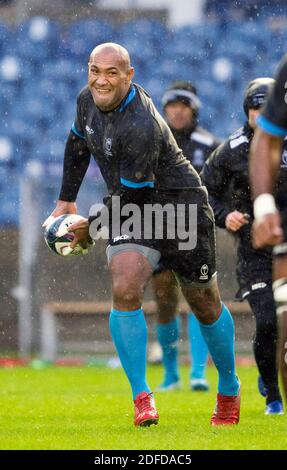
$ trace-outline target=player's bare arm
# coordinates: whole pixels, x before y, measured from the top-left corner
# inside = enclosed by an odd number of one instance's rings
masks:
[[[253,196],[255,200],[254,210],[255,220],[253,227],[253,244],[255,248],[261,248],[268,245],[275,245],[283,241],[283,232],[281,226],[281,222],[280,215],[276,207],[273,196],[274,187],[278,172],[280,163],[281,149],[281,139],[277,137],[268,134],[257,128],[251,148],[250,171],[251,184],[253,189]]]
[[[252,187],[252,192],[254,200],[260,195],[266,193],[272,194],[274,190],[274,187],[278,172],[280,163],[282,140],[278,137],[266,133],[259,128],[257,128],[251,146],[250,171],[250,176]]]

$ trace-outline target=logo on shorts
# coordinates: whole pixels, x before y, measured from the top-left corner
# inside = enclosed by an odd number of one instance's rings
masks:
[[[260,282],[256,283],[251,286],[252,290],[262,289],[266,287],[268,285],[264,282]]]
[[[208,280],[208,273],[209,269],[207,265],[208,264],[205,264],[201,266],[200,271],[201,274],[199,278],[201,280]]]
[[[126,240],[131,238],[127,235],[120,235],[122,236],[118,236],[114,238],[113,237],[113,241],[114,243],[121,240]]]
[[[112,156],[111,147],[112,149],[112,139],[110,138],[105,138],[104,143],[104,151],[105,155],[110,156]]]

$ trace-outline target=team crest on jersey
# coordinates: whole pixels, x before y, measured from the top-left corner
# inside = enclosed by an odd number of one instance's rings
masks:
[[[93,133],[94,135],[94,130],[87,125],[85,126],[87,127],[85,127],[88,134],[92,135]]]
[[[287,168],[287,150],[284,150],[282,154],[281,163],[281,168]]]
[[[110,156],[112,156],[112,150],[111,152],[112,146],[112,139],[110,138],[105,138],[104,141],[104,151],[105,155]]]

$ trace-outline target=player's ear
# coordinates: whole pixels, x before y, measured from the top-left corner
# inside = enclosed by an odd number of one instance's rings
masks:
[[[128,74],[129,81],[130,80],[132,80],[134,76],[134,68],[132,67],[130,67]]]

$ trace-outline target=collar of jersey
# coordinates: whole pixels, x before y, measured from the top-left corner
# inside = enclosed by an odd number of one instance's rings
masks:
[[[133,84],[132,84],[129,92],[123,101],[118,109],[118,112],[123,112],[132,100],[135,98],[136,94],[136,90]]]

